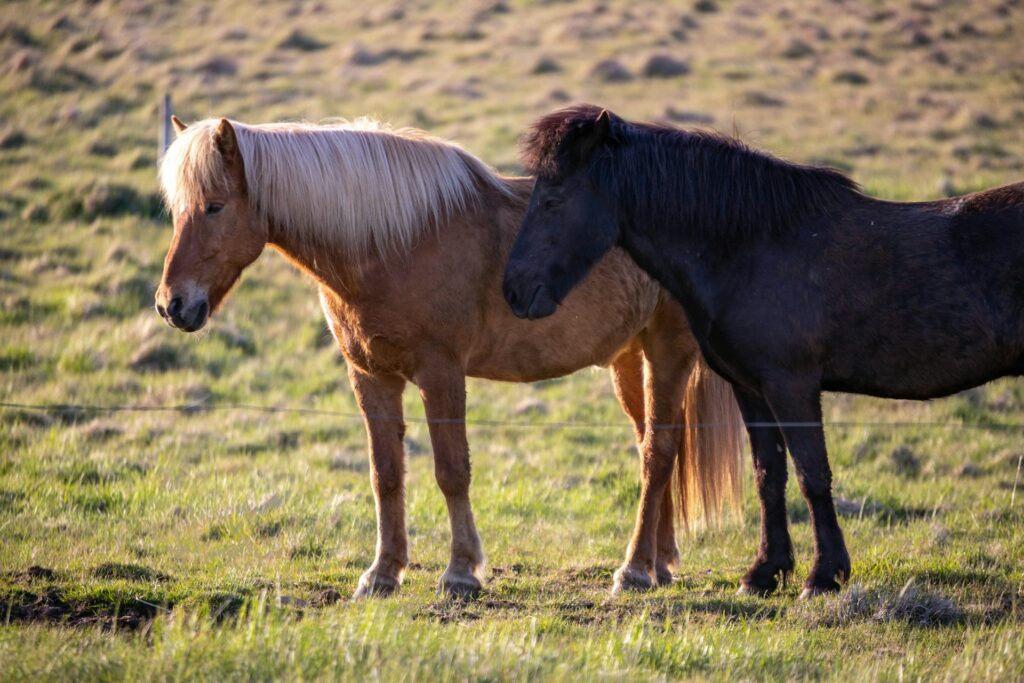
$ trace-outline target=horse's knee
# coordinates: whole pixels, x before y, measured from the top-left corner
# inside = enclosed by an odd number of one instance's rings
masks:
[[[435,466],[435,477],[439,487],[446,497],[459,496],[465,495],[469,490],[471,479],[471,473],[468,466],[455,465],[448,463],[437,463]]]
[[[827,471],[806,471],[798,472],[798,479],[801,490],[806,498],[813,500],[819,500],[827,497],[831,497],[832,491],[831,474]]]
[[[374,491],[379,495],[388,495],[400,491],[404,484],[405,469],[404,462],[401,458],[389,457],[385,454],[377,453],[371,453],[370,463],[371,467],[371,481]]]
[[[668,426],[662,427],[649,428],[643,444],[644,457],[653,461],[670,463],[674,461],[680,445],[682,430]]]
[[[644,455],[643,464],[643,476],[646,482],[651,482],[662,483],[668,481],[672,474],[674,466],[674,458],[654,456],[648,453]]]
[[[378,496],[387,497],[395,494],[401,491],[404,484],[404,478],[403,474],[394,472],[392,468],[387,468],[382,472],[379,468],[373,472],[371,477],[373,489]]]

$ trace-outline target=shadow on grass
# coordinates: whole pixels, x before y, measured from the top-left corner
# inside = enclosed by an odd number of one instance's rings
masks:
[[[142,565],[126,563],[107,562],[99,565],[93,570],[93,575],[97,578],[109,580],[123,580],[137,582],[148,582],[152,581],[161,582],[171,581],[172,577],[166,574]]]
[[[34,591],[23,588],[12,588],[0,597],[0,613],[5,623],[57,623],[75,627],[89,627],[98,626],[105,630],[125,629],[136,630],[149,623],[159,612],[168,608],[139,598],[122,601],[98,603],[91,600],[70,598],[64,589],[52,586],[40,591]]]

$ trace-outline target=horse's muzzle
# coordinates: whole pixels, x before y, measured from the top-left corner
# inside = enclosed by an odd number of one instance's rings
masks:
[[[532,320],[547,317],[554,313],[557,308],[558,303],[544,284],[537,283],[528,297],[520,297],[516,287],[506,284],[504,294],[507,301],[514,314],[518,317]]]
[[[166,307],[158,303],[155,308],[169,325],[185,332],[194,332],[202,328],[208,319],[209,311],[209,303],[205,298],[190,302],[187,307],[180,296],[174,296],[168,303]]]

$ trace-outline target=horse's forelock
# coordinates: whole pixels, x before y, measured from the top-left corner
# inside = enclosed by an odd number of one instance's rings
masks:
[[[159,176],[162,194],[167,207],[172,213],[179,210],[184,206],[193,206],[201,203],[210,192],[223,183],[227,172],[223,157],[217,148],[214,136],[218,120],[210,119],[193,123],[179,135],[166,151],[160,165]]]
[[[527,172],[542,177],[558,176],[565,168],[566,163],[573,158],[575,144],[579,141],[579,134],[593,125],[602,111],[599,106],[584,104],[563,109],[544,116],[534,122],[520,141],[520,160]]]

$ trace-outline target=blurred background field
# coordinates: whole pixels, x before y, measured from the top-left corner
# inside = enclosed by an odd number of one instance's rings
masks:
[[[447,603],[432,593],[447,556],[447,517],[433,475],[418,395],[407,391],[411,568],[401,595],[386,602],[352,603],[348,596],[373,555],[374,521],[362,426],[311,285],[270,252],[251,269],[208,331],[194,339],[166,328],[150,308],[171,228],[158,199],[155,176],[160,100],[168,92],[181,119],[226,116],[245,121],[374,117],[452,138],[504,172],[518,173],[515,138],[534,117],[571,102],[595,101],[626,117],[721,129],[790,159],[839,167],[876,195],[897,200],[930,199],[1021,180],[1024,175],[1024,4],[1018,0],[885,2],[620,2],[346,3],[344,2],[6,2],[0,6],[0,401],[11,403],[298,406],[340,413],[0,411],[0,622],[0,678],[342,677],[559,678],[602,674],[614,678],[927,678],[1004,680],[1024,677],[1021,457],[1024,445],[1024,384],[1008,380],[927,405],[831,395],[825,405],[837,494],[854,565],[854,585],[838,598],[797,604],[797,585],[766,601],[734,596],[735,586],[757,547],[756,502],[748,491],[744,520],[683,538],[679,583],[647,595],[610,598],[606,592],[626,542],[638,494],[638,471],[629,422],[620,414],[604,372],[589,372],[535,385],[469,384],[474,502],[490,569],[488,593],[471,605]],[[806,509],[792,485],[790,510],[802,579],[812,550]],[[535,423],[533,428],[487,425],[490,420]],[[897,429],[876,424],[893,421],[922,423]]]

